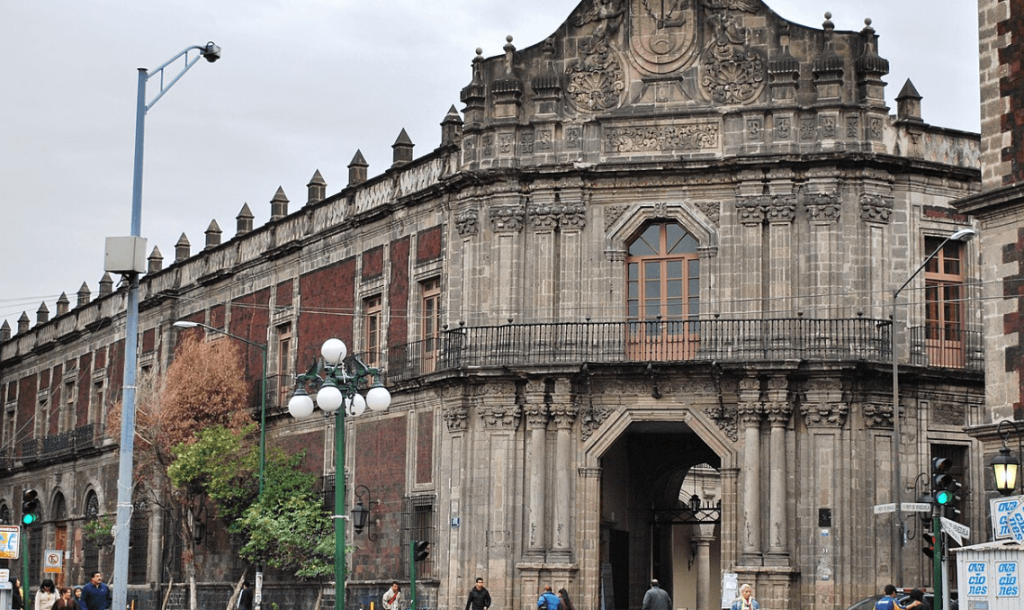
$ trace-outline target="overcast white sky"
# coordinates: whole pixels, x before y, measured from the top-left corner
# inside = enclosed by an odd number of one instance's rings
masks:
[[[257,228],[268,221],[273,193],[282,185],[295,212],[305,201],[308,180],[319,168],[333,194],[347,183],[347,165],[360,148],[374,177],[390,167],[393,142],[405,127],[420,157],[440,144],[440,122],[453,103],[461,111],[458,92],[471,80],[470,63],[478,45],[487,57],[500,53],[508,33],[520,49],[542,41],[566,19],[579,0],[132,0],[0,0],[0,323],[6,319],[14,330],[23,310],[34,324],[41,301],[55,314],[57,297],[66,291],[74,307],[78,289],[85,281],[95,297],[103,270],[104,237],[130,234],[130,221],[137,67],[155,68],[186,47],[213,40],[223,48],[223,60],[211,65],[202,60],[147,114],[141,233],[171,264],[179,235],[186,233],[196,254],[204,247],[206,227],[216,218],[226,241],[235,234],[235,218],[244,202],[252,208]],[[820,27],[826,9],[839,30],[860,30],[867,16],[880,36],[880,54],[891,62],[886,98],[895,112],[894,98],[909,76],[922,95],[925,122],[975,132],[979,130],[976,2],[969,0],[767,0],[776,13],[800,24]]]

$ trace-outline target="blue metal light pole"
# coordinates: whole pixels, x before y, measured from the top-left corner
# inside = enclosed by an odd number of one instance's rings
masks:
[[[139,275],[142,269],[133,268],[126,274],[129,283],[125,343],[124,376],[117,502],[117,515],[114,537],[115,558],[113,575],[111,580],[113,592],[112,609],[119,610],[126,607],[132,499],[133,453],[135,426],[135,401],[138,333]],[[151,73],[146,68],[139,68],[131,221],[131,238],[141,243],[141,207],[145,114],[201,57],[212,63],[221,57],[221,48],[209,41],[206,45],[187,47]],[[147,106],[146,100],[146,85],[149,78],[158,73],[160,77],[160,91]],[[184,56],[186,65],[168,82],[164,83],[164,68]],[[188,52],[198,51],[197,55],[189,59]]]

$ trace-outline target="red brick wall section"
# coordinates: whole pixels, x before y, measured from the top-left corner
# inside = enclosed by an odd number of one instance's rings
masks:
[[[442,243],[443,237],[442,228],[440,226],[420,232],[417,237],[417,248],[416,257],[417,263],[421,263],[434,260],[440,259],[442,254]]]
[[[153,352],[156,348],[156,333],[155,329],[150,329],[143,332],[142,341],[142,353],[147,354]]]
[[[324,467],[324,432],[318,431],[277,437],[272,440],[268,439],[268,447],[271,442],[290,455],[304,451],[305,455],[300,467],[301,471],[313,473],[321,477]]]
[[[268,335],[270,288],[232,300],[231,317],[228,332],[261,345],[266,345]],[[250,389],[250,397],[258,397],[258,383],[262,377],[262,366],[263,350],[247,344],[236,345],[243,361],[243,373]]]
[[[86,354],[80,357],[78,363],[78,370],[76,383],[77,391],[76,410],[78,423],[78,427],[85,426],[90,423],[88,420],[90,395],[92,391],[91,380],[91,355]]]
[[[407,415],[394,417],[372,418],[361,421],[357,419],[350,420],[357,426],[355,433],[355,459],[352,486],[365,485],[369,488],[371,499],[383,502],[373,505],[370,520],[380,519],[380,526],[372,525],[372,531],[378,538],[374,541],[365,540],[353,558],[353,569],[356,579],[389,579],[401,574],[403,555],[409,550],[403,543],[402,534],[406,489]]]
[[[37,379],[34,375],[20,379],[19,386],[17,407],[18,413],[17,422],[19,431],[14,435],[20,455],[20,442],[33,438],[35,423],[36,411]]]
[[[340,339],[351,349],[353,345],[353,325],[356,273],[356,260],[351,258],[300,276],[299,287],[301,308],[298,321],[298,354],[295,370],[304,373],[320,356],[320,349],[324,341],[332,337]]]
[[[405,344],[408,340],[409,281],[410,277],[410,241],[408,237],[391,243],[391,277],[388,286],[388,301],[390,309],[389,324],[387,339],[387,345],[392,347]]]
[[[362,254],[362,272],[361,276],[363,280],[372,279],[383,275],[383,247],[379,246],[368,250]]]
[[[416,463],[416,484],[426,484],[432,482],[432,468],[433,428],[434,422],[433,411],[426,411],[417,414]]]
[[[1018,237],[1015,243],[1004,245],[1002,255],[1003,263],[1018,263],[1018,273],[1003,278],[1003,290],[1004,298],[1016,300],[1016,311],[1003,315],[1004,335],[1010,335],[1017,334],[1019,344],[1005,349],[1005,372],[1016,372],[1018,377],[1019,389],[1018,401],[1013,405],[1015,421],[1024,419],[1024,350],[1020,343],[1020,337],[1024,335],[1024,280],[1024,229],[1018,229]]]
[[[279,283],[276,290],[276,307],[288,307],[292,305],[293,301],[293,280],[289,280]]]
[[[209,325],[218,329],[224,329],[226,309],[223,303],[210,308],[209,320]]]
[[[947,208],[932,206],[924,206],[923,213],[926,218],[930,218],[948,220],[964,224],[969,223],[969,218],[967,215],[958,213],[954,210]]]
[[[1024,56],[1024,0],[1008,0],[1010,5],[1009,18],[997,27],[1000,37],[1010,34],[1012,39],[1007,46],[999,50],[999,63],[1005,70],[1005,74],[1000,80],[1000,97],[1009,99],[1009,111],[1002,116],[1001,132],[1011,134],[1011,145],[1002,150],[1002,160],[1011,164],[1011,174],[1003,176],[1003,184],[1012,184],[1024,180],[1024,66],[1021,61]]]

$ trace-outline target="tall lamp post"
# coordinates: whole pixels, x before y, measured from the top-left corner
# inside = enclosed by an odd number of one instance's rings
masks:
[[[262,500],[265,483],[266,441],[266,405],[267,383],[267,356],[268,346],[202,323],[191,321],[180,320],[173,323],[173,327],[189,329],[198,327],[213,332],[218,333],[260,349],[262,358],[261,394],[260,399],[260,426],[258,499]],[[254,608],[261,609],[262,595],[262,566],[258,566],[255,580],[254,597]]]
[[[892,329],[891,336],[892,389],[893,417],[893,434],[892,443],[893,463],[892,484],[894,489],[895,509],[895,526],[897,531],[893,537],[892,549],[895,565],[892,581],[898,585],[903,582],[902,548],[904,543],[904,527],[901,503],[901,472],[900,449],[901,424],[899,410],[899,375],[897,351],[897,300],[899,295],[941,250],[950,241],[968,242],[976,235],[976,231],[969,227],[958,230],[944,239],[939,245],[892,295],[891,310]]]
[[[335,514],[331,516],[335,521],[335,610],[345,610],[345,521],[348,517],[344,514],[345,460],[344,425],[346,416],[356,417],[362,414],[368,406],[371,411],[386,411],[391,402],[391,395],[380,381],[381,370],[367,366],[358,356],[352,356],[346,364],[347,347],[341,340],[333,338],[326,341],[321,348],[322,360],[316,363],[310,371],[296,377],[296,389],[288,404],[289,413],[296,419],[306,419],[314,412],[314,401],[309,395],[309,390],[316,392],[316,405],[327,414],[335,414]],[[359,391],[369,385],[365,398]]]
[[[203,45],[191,46],[180,52],[151,73],[146,68],[139,68],[131,220],[131,236],[127,238],[107,238],[108,264],[104,265],[106,271],[125,272],[128,280],[128,308],[126,320],[124,375],[117,502],[117,517],[114,532],[115,561],[112,582],[113,591],[112,608],[120,609],[126,607],[132,499],[133,453],[135,426],[135,401],[138,329],[139,289],[139,274],[144,270],[145,240],[141,236],[141,204],[145,117],[148,110],[202,57],[212,64],[221,57],[221,48],[212,42]],[[130,253],[130,264],[111,269],[110,253],[112,249]],[[146,85],[149,77],[160,75],[160,92],[147,104],[146,99]],[[169,82],[164,82],[164,69],[183,56],[186,64]],[[190,51],[198,51],[194,57],[188,57]]]

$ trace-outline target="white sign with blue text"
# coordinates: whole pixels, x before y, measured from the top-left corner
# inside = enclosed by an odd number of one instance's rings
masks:
[[[970,561],[967,566],[967,572],[968,578],[966,595],[970,598],[984,598],[988,596],[989,590],[988,572],[987,570],[988,562],[984,561]],[[961,584],[961,592],[963,592],[963,588]]]
[[[1012,533],[1007,519],[1010,514],[1017,509],[1024,497],[1020,496],[1015,497],[991,499],[991,514],[994,538],[997,540],[1015,538],[1014,534]]]
[[[1019,567],[1017,562],[1011,561],[995,563],[998,581],[996,597],[1020,597]]]

